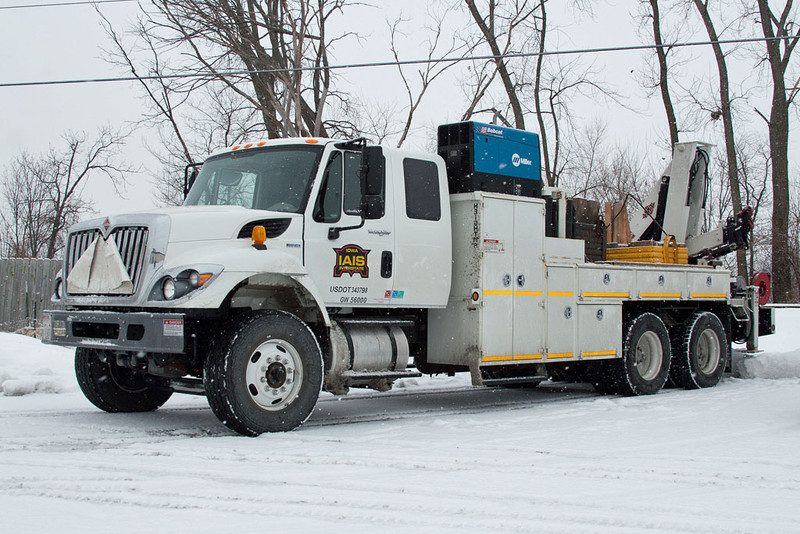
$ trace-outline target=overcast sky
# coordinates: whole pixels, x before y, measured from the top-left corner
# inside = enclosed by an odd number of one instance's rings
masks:
[[[123,74],[102,60],[100,49],[108,44],[94,8],[88,5],[0,10],[0,82],[11,82],[106,77]],[[0,89],[0,167],[4,166],[23,149],[36,153],[58,142],[58,136],[67,129],[91,132],[99,125],[108,123],[116,127],[131,123],[140,117],[145,107],[138,89],[132,82]],[[666,130],[660,99],[656,93],[649,98],[637,82],[636,73],[645,67],[647,52],[620,52],[591,57],[605,82],[622,95],[630,110],[604,102],[576,104],[577,121],[587,124],[598,117],[608,123],[610,142],[633,142],[646,145],[661,154]],[[562,28],[551,36],[549,49],[591,48],[641,44],[634,15],[636,0],[609,0],[594,3],[594,17],[575,17],[572,12],[552,10],[550,22]],[[335,64],[391,59],[385,20],[395,18],[400,9],[409,20],[406,58],[422,57],[424,51],[412,48],[420,39],[412,30],[424,23],[426,1],[385,2],[377,0],[374,8],[362,9],[352,20],[352,29],[367,37],[361,42],[353,41],[337,48]],[[463,107],[462,92],[456,87],[457,79],[453,75],[434,86],[418,115],[420,129],[415,131],[408,143],[408,147],[423,148],[430,140],[425,127],[458,119]],[[344,72],[344,81],[362,98],[389,105],[394,101],[401,112],[405,102],[400,79],[393,68]],[[119,198],[108,187],[95,181],[86,194],[97,202],[98,214],[147,208],[153,205],[151,178],[145,172],[130,177],[125,199]],[[104,5],[103,11],[119,30],[129,27],[139,9],[135,1]],[[694,50],[683,55],[689,62],[680,68],[714,79],[716,72],[712,57],[706,51]],[[135,134],[124,150],[130,163],[153,166],[142,146],[142,138],[153,134],[141,131]],[[0,0],[0,6],[48,2],[54,0]],[[746,77],[754,61],[742,61],[735,71]],[[768,98],[768,90],[760,89],[761,94],[750,95],[755,100]],[[696,34],[694,38],[701,40],[705,34]]]

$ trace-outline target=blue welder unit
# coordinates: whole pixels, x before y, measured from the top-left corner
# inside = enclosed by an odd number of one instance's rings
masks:
[[[474,122],[463,122],[439,126],[438,131],[438,153],[446,162],[450,193],[469,192],[478,190],[534,197],[541,196],[542,185],[540,165],[539,138],[538,134],[525,131]]]

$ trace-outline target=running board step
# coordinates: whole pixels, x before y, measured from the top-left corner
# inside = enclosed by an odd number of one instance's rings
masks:
[[[546,381],[549,378],[545,376],[525,376],[523,377],[491,378],[483,378],[482,382],[484,386],[500,386],[512,384],[521,384]]]
[[[423,376],[421,372],[408,370],[409,371],[366,371],[362,372],[350,371],[345,371],[342,376],[349,379],[356,380],[394,379],[405,378],[415,378]]]

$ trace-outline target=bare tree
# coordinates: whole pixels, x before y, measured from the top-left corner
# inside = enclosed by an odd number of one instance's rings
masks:
[[[646,12],[642,15],[643,19],[651,19],[652,34],[658,66],[658,78],[656,84],[659,88],[666,115],[669,132],[670,142],[670,147],[673,147],[679,140],[679,131],[676,113],[672,100],[672,96],[669,87],[669,70],[667,61],[671,48],[665,46],[662,35],[661,11],[658,0],[641,0],[642,4],[648,4],[645,8]]]
[[[526,115],[535,115],[541,140],[542,162],[545,178],[549,185],[558,185],[560,175],[566,168],[567,163],[563,156],[565,149],[564,142],[572,137],[563,131],[574,128],[572,121],[574,115],[568,104],[579,95],[592,94],[615,98],[600,82],[598,73],[578,59],[568,61],[558,58],[551,60],[545,58],[547,36],[554,26],[548,22],[547,0],[488,0],[480,4],[471,0],[464,0],[471,17],[479,31],[477,46],[483,45],[489,48],[493,57],[490,63],[494,69],[473,67],[473,80],[471,85],[474,90],[465,118],[481,112],[491,112],[494,118],[511,127],[525,129]],[[497,76],[501,79],[506,106],[494,104],[479,110],[479,101],[490,93],[489,88]],[[574,0],[569,4],[580,12],[589,12],[590,3]],[[509,57],[524,53],[525,57]]]
[[[6,206],[3,215],[3,238],[10,255],[21,257],[39,257],[54,258],[63,248],[65,230],[90,208],[81,196],[88,181],[100,177],[108,178],[116,190],[125,182],[125,174],[133,170],[118,161],[120,146],[125,142],[125,136],[104,126],[92,139],[84,133],[67,132],[61,137],[65,146],[62,150],[51,147],[47,153],[40,156],[23,153],[15,159],[5,172],[2,199]]]
[[[414,89],[400,62],[398,43],[399,38],[402,34],[400,27],[402,23],[407,22],[402,17],[389,24],[391,43],[391,49],[393,56],[398,63],[397,67],[408,98],[406,118],[396,146],[400,148],[405,141],[410,131],[418,108],[431,84],[445,72],[456,64],[456,62],[442,62],[434,61],[438,58],[452,57],[470,47],[462,43],[460,45],[452,35],[449,39],[445,34],[444,22],[450,10],[445,10],[443,13],[429,15],[430,23],[427,29],[429,34],[425,43],[427,49],[426,56],[427,62],[416,71],[418,89]]]
[[[709,9],[709,0],[693,0],[694,4],[706,30],[716,61],[719,79],[719,111],[713,110],[711,117],[722,117],[727,160],[726,166],[728,173],[727,180],[730,190],[730,196],[735,213],[741,212],[743,208],[740,183],[736,141],[734,131],[730,84],[726,56],[719,41],[719,36]],[[747,262],[746,251],[740,249],[737,253],[737,268],[739,273],[747,274]]]
[[[612,202],[626,202],[629,208],[636,206],[643,201],[650,187],[657,176],[648,163],[645,152],[630,144],[619,144],[608,146],[607,126],[603,123],[597,121],[578,131],[573,144],[581,148],[569,157],[575,164],[562,175],[562,185],[576,195],[605,203]]]
[[[47,225],[43,224],[49,217],[49,207],[42,177],[45,171],[45,164],[26,152],[22,152],[5,170],[4,179],[0,193],[2,200],[2,210],[0,210],[0,241],[5,256],[21,258],[34,257],[42,257],[47,248]]]
[[[245,99],[259,111],[269,137],[307,135],[328,136],[325,114],[326,106],[332,98],[342,98],[334,91],[329,63],[330,46],[351,34],[347,32],[331,36],[328,31],[330,19],[344,10],[349,0],[152,0],[158,14],[152,17],[150,29],[167,33],[167,42],[181,47],[194,61],[192,68],[199,72],[208,74]],[[228,68],[237,64],[242,73],[232,74]]]
[[[537,4],[526,0],[511,2],[504,2],[500,0],[487,0],[485,9],[481,9],[474,0],[464,0],[473,21],[481,33],[483,42],[488,46],[491,52],[496,70],[502,82],[513,115],[514,127],[518,129],[525,129],[525,121],[522,106],[518,97],[518,85],[512,77],[512,71],[509,66],[509,62],[504,56],[509,53],[518,52],[522,49],[514,47],[525,44],[515,42],[515,30],[521,25],[532,23]]]
[[[797,248],[790,247],[789,236],[789,217],[790,209],[788,151],[789,143],[789,108],[794,101],[800,89],[800,80],[786,82],[790,59],[800,37],[800,25],[794,20],[797,14],[791,0],[785,1],[782,11],[774,11],[767,0],[756,0],[757,13],[765,41],[766,61],[769,65],[773,90],[769,118],[761,111],[756,110],[768,125],[772,171],[772,197],[773,205],[772,228],[772,259],[773,293],[775,302],[790,302],[796,300],[798,295],[796,283],[791,270],[783,267],[788,257],[796,265],[800,265]]]

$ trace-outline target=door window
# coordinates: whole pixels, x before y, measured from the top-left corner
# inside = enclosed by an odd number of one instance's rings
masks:
[[[331,157],[326,167],[316,204],[313,213],[313,217],[316,222],[327,223],[334,223],[339,221],[341,216],[342,198],[343,163],[341,152],[334,152]]]
[[[414,219],[437,221],[441,219],[441,206],[437,165],[434,162],[414,159],[406,158],[403,160],[406,207],[406,213],[409,218]]]

